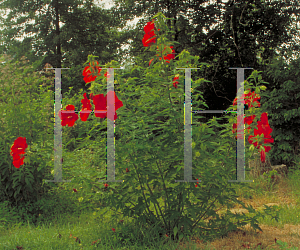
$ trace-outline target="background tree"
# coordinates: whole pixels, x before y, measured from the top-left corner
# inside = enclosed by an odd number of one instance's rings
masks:
[[[109,10],[105,10],[95,6],[92,0],[17,1],[13,0],[6,0],[1,3],[0,7],[4,10],[10,9],[8,16],[3,22],[4,29],[0,33],[2,40],[1,51],[15,56],[15,61],[24,54],[31,62],[37,62],[41,57],[40,70],[46,62],[56,67],[72,68],[62,72],[62,92],[67,91],[69,86],[74,86],[71,96],[81,88],[87,90],[81,74],[83,66],[88,54],[93,54],[99,56],[99,61],[102,65],[112,60],[119,60],[124,54],[118,54],[118,49],[129,39],[133,40],[128,53],[134,63],[146,68],[152,53],[145,53],[141,41],[144,34],[143,28],[153,15],[160,11],[168,18],[168,26],[171,30],[170,39],[175,41],[174,46],[177,55],[186,48],[193,55],[200,55],[200,60],[209,64],[203,76],[197,70],[192,73],[193,79],[203,77],[210,81],[197,88],[203,92],[203,96],[210,110],[226,110],[231,104],[236,95],[236,70],[230,70],[229,67],[250,67],[262,72],[263,79],[270,83],[267,87],[270,91],[280,88],[273,78],[265,73],[271,68],[270,61],[278,56],[287,59],[298,54],[293,51],[299,51],[298,40],[293,38],[299,36],[299,28],[294,24],[299,22],[299,3],[295,1],[270,1],[250,0],[245,2],[229,1],[225,3],[219,0],[213,2],[201,1],[153,0],[155,1],[116,0],[114,7]],[[124,30],[125,22],[132,19],[136,16],[145,18],[139,21],[136,28]],[[222,117],[222,114],[205,114],[203,119],[199,114],[194,115],[193,121],[207,122],[213,116]],[[31,31],[35,36],[26,38],[21,42],[16,39],[22,32],[21,24],[25,24],[24,32],[28,35]],[[143,53],[143,61],[135,62],[135,56]],[[251,70],[245,70],[245,79],[251,74]],[[205,109],[201,106],[197,107],[193,106],[194,110]],[[29,24],[25,22],[34,19],[34,24]],[[261,100],[263,106],[266,99]],[[228,122],[224,118],[221,123]],[[17,21],[12,20],[17,16]],[[63,23],[60,27],[59,20]]]
[[[62,79],[62,93],[68,90],[70,86],[74,87],[71,93],[73,94],[81,88],[87,90],[82,75],[83,64],[87,59],[88,54],[98,55],[102,64],[121,57],[116,55],[122,43],[130,37],[132,33],[126,30],[118,31],[117,28],[124,28],[125,22],[121,19],[114,19],[109,11],[95,6],[92,0],[76,0],[32,1],[34,0],[22,1],[7,0],[0,3],[0,8],[7,11],[10,9],[7,17],[3,22],[4,29],[0,32],[3,39],[1,49],[2,53],[6,53],[14,56],[14,60],[17,60],[23,56],[27,57],[31,63],[43,58],[38,70],[40,70],[44,67],[45,63],[49,63],[54,67],[70,68],[70,70],[63,70]],[[21,35],[24,31],[26,36],[23,41],[18,41],[16,38]],[[25,25],[23,30],[20,25]],[[35,23],[27,23],[32,20]],[[16,17],[16,22],[12,19]]]
[[[198,71],[193,72],[192,77],[203,77],[210,81],[197,88],[203,92],[203,96],[210,110],[226,110],[232,103],[236,95],[236,70],[230,70],[229,67],[250,67],[262,72],[262,78],[270,84],[266,86],[270,92],[275,88],[280,88],[273,78],[265,72],[272,69],[270,63],[273,58],[281,57],[286,59],[292,57],[299,57],[299,47],[297,38],[299,34],[298,24],[300,15],[299,1],[269,1],[251,0],[244,2],[231,0],[224,3],[219,0],[213,2],[205,1],[186,1],[166,0],[162,1],[156,0],[148,2],[131,0],[127,1],[121,0],[116,0],[114,10],[116,16],[129,20],[133,16],[144,17],[138,23],[136,29],[137,34],[131,43],[130,52],[133,58],[143,51],[142,39],[144,34],[143,28],[153,15],[160,11],[168,18],[172,18],[167,26],[171,28],[176,54],[180,53],[183,49],[187,49],[193,55],[199,55],[201,61],[210,64],[204,75],[200,76]],[[223,114],[201,114],[206,117],[197,120],[205,123],[214,116],[222,118]],[[152,55],[148,54],[143,62],[146,67]],[[203,105],[198,107],[193,106],[193,110],[206,109]],[[251,74],[251,70],[245,70],[245,79]],[[272,163],[277,163],[284,160],[272,158]],[[273,119],[277,119],[272,114],[273,110],[267,110]],[[266,99],[262,98],[261,103],[265,104]],[[274,147],[275,152],[278,147],[277,143]],[[227,123],[224,118],[221,123]],[[288,109],[293,107],[286,105]],[[277,101],[281,100],[280,96]]]
[[[273,128],[272,136],[274,139],[274,145],[270,152],[271,162],[275,165],[283,164],[287,165],[292,170],[300,161],[299,154],[300,156],[300,125],[300,84],[299,77],[300,73],[299,69],[300,63],[300,58],[291,61],[289,65],[284,61],[282,57],[273,58],[272,62],[265,72],[273,81],[275,87],[271,90],[267,89],[266,94],[261,97],[261,101],[267,109],[270,116],[269,122],[271,127]]]
[[[203,86],[204,96],[210,109],[226,109],[232,102],[236,94],[236,72],[228,67],[251,67],[258,70],[264,70],[267,64],[272,57],[277,55],[276,50],[283,43],[289,41],[290,49],[282,48],[281,53],[285,55],[291,51],[297,51],[299,47],[297,42],[293,42],[292,36],[299,34],[298,30],[290,27],[293,22],[299,21],[299,17],[295,19],[292,15],[298,15],[300,10],[298,3],[290,1],[286,2],[278,1],[257,1],[251,0],[244,3],[231,1],[224,3],[218,0],[211,4],[207,1],[178,1],[172,0],[144,2],[116,0],[114,9],[118,17],[129,20],[132,15],[145,17],[138,22],[136,30],[140,31],[139,35],[134,40],[131,47],[133,57],[144,49],[140,41],[143,36],[143,27],[156,12],[161,11],[167,18],[173,18],[168,25],[173,31],[173,38],[177,42],[174,46],[177,54],[186,49],[199,56],[202,61],[214,65],[207,70],[205,78],[212,82]],[[246,72],[246,78],[252,72]],[[204,33],[204,27],[208,32]],[[203,7],[203,3],[208,4]]]

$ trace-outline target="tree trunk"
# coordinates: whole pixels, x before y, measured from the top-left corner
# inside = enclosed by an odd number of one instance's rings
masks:
[[[55,22],[56,30],[56,35],[58,39],[56,45],[56,60],[57,64],[56,66],[57,68],[61,68],[61,48],[59,34],[60,36],[59,23],[59,7],[58,0],[56,0],[55,3],[55,12],[56,18]]]

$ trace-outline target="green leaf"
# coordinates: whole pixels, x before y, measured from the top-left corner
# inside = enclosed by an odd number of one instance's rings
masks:
[[[175,237],[178,231],[178,228],[175,226],[173,230],[174,234],[174,238]]]
[[[32,192],[33,191],[32,186],[29,179],[25,178],[25,181],[29,190]]]
[[[22,185],[18,185],[20,186],[17,186],[17,188],[15,192],[14,191],[14,196],[16,199],[16,195],[18,195],[19,194],[22,187]]]
[[[179,241],[185,236],[183,234],[179,234]]]

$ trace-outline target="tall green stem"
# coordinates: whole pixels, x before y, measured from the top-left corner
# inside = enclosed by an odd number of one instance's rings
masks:
[[[15,99],[14,89],[12,87],[12,94],[13,98],[14,110],[12,111],[15,111],[16,110]],[[18,134],[18,138],[20,135],[18,120],[15,115],[14,117],[15,123],[17,124]]]

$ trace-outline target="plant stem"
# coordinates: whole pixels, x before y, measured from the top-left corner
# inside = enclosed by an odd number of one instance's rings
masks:
[[[161,177],[164,187],[165,193],[166,193],[167,201],[169,199],[168,196],[167,190],[164,180],[163,175],[159,166],[157,162],[156,160],[156,162],[157,166],[160,173]],[[165,207],[166,209],[168,207],[169,209],[169,204],[168,202],[167,204],[165,200]]]
[[[12,91],[13,101],[15,109],[13,110],[16,110],[15,100],[15,96],[13,88],[12,87]],[[18,138],[20,135],[19,126],[17,121],[18,119],[17,120],[15,115],[14,118],[15,116],[15,121],[17,125],[18,133]]]
[[[136,165],[133,163],[134,166],[136,170],[138,178],[141,188],[142,194],[144,198],[147,208],[149,215],[151,214],[150,209],[147,202],[146,197],[145,199],[144,189],[143,185],[142,185],[140,177],[139,178],[139,173],[138,173]],[[133,161],[132,156],[133,155],[129,154],[132,161]]]

